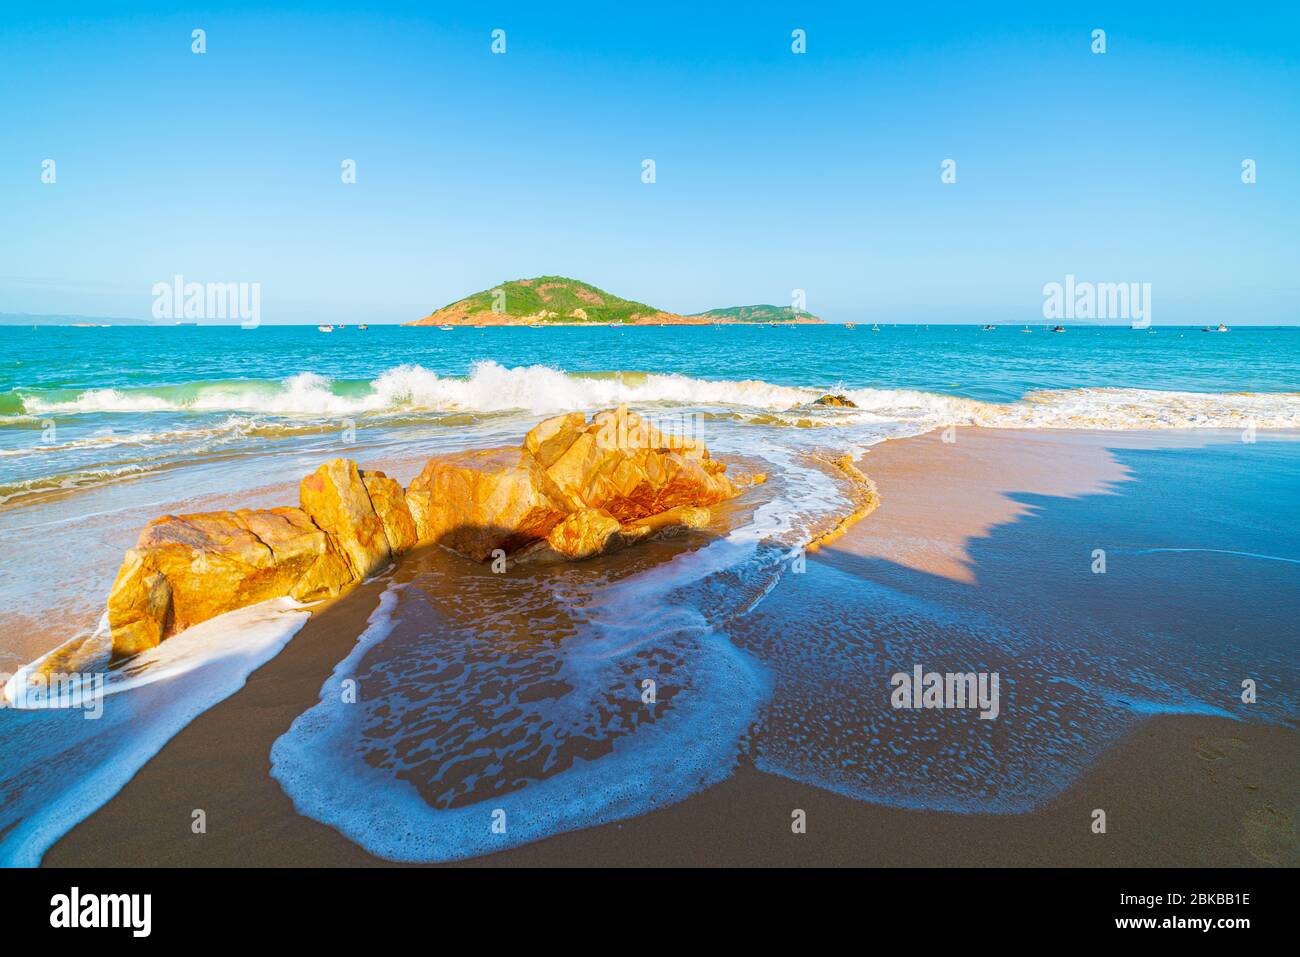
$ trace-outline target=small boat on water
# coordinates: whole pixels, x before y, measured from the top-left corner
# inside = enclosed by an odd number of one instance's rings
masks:
[[[871,331],[874,332],[880,332],[881,330],[879,324],[873,324]]]
[[[358,327],[359,330],[366,330],[368,329],[368,325],[366,324],[360,324]]]
[[[451,325],[442,325],[438,327],[442,331],[452,331],[455,327]]]
[[[1202,329],[1203,332],[1216,332],[1225,333],[1231,331],[1225,324],[1221,322],[1214,328],[1207,326]]]
[[[317,329],[321,332],[334,332],[334,325],[319,325]]]
[[[855,324],[851,323],[845,323],[845,328],[850,330],[855,328]]]
[[[1023,333],[1031,333],[1034,331],[1027,325],[1020,331]]]
[[[992,324],[983,324],[981,331],[996,331],[996,326]]]
[[[1062,333],[1066,332],[1066,328],[1060,325],[1056,325],[1049,330],[1054,333]]]

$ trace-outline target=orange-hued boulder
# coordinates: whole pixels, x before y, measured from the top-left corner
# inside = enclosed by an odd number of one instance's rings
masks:
[[[712,460],[702,442],[664,433],[636,414],[623,407],[596,414],[589,423],[577,412],[544,420],[526,435],[522,448],[485,450],[434,457],[412,484],[405,497],[421,542],[438,542],[481,562],[499,548],[509,553],[546,538],[553,553],[570,558],[588,557],[632,540],[645,532],[623,527],[629,523],[683,507],[707,506],[734,497],[738,491],[725,474],[725,465]]]
[[[113,656],[112,643],[108,635],[98,632],[87,636],[82,636],[71,639],[49,653],[34,666],[27,682],[29,688],[39,682],[48,688],[60,678],[88,674],[103,671],[111,664]]]
[[[303,511],[292,507],[165,516],[148,524],[139,537],[136,547],[128,551],[108,599],[114,658],[125,657],[154,646],[172,634],[222,613],[273,598],[288,596],[305,601],[335,595],[355,578],[350,567],[329,538]]]
[[[648,531],[626,529],[607,512],[599,509],[585,508],[572,513],[553,528],[546,537],[546,547],[558,558],[570,560],[581,560],[612,551],[645,535]]]
[[[537,542],[517,553],[517,560],[532,562],[557,562],[581,560],[612,552],[653,535],[666,535],[707,526],[713,518],[709,509],[695,506],[681,506],[622,525],[602,509],[583,508],[571,514],[555,526],[543,541]]]
[[[812,404],[831,407],[857,408],[858,406],[853,401],[843,394],[827,394],[815,400]]]
[[[682,437],[665,435],[634,413],[622,407],[596,414],[583,432],[548,466],[547,473],[563,491],[586,507],[604,509],[623,524],[684,505],[706,506],[732,498],[738,491],[725,474],[725,465],[711,459],[703,443]]]
[[[303,479],[300,485],[300,499],[302,510],[323,530],[333,538],[350,565],[355,579],[364,580],[383,568],[391,561],[392,550],[382,521],[372,504],[370,496],[355,463],[348,459],[336,458],[320,466],[315,472]]]
[[[380,519],[393,554],[401,554],[415,547],[418,537],[415,523],[407,504],[404,491],[399,483],[380,471],[361,471],[362,479],[376,513]]]
[[[155,646],[175,630],[173,626],[171,586],[166,576],[146,561],[146,556],[135,550],[129,549],[109,595],[108,610],[112,637],[113,655],[118,658],[127,657]]]
[[[480,562],[499,550],[532,559],[575,560],[602,554],[668,528],[702,527],[711,520],[707,506],[736,496],[737,488],[701,442],[665,434],[622,406],[596,415],[589,422],[577,412],[546,419],[527,434],[521,447],[469,451],[432,457],[406,491],[381,471],[361,472],[353,461],[337,457],[300,482],[300,507],[167,515],[150,523],[127,554],[108,598],[112,653],[118,659],[151,648],[172,634],[228,611],[287,595],[303,602],[333,595],[384,568],[394,556],[424,543],[442,544]]]
[[[680,529],[697,529],[707,527],[712,520],[712,514],[708,508],[696,506],[680,506],[670,510],[633,521],[624,526],[624,531],[643,534]]]
[[[551,466],[569,447],[586,428],[585,418],[581,412],[572,412],[545,420],[529,431],[525,437],[524,448],[534,456],[544,468]]]
[[[500,448],[441,455],[431,458],[407,490],[407,501],[416,522],[420,542],[443,544],[477,561],[483,561],[499,548],[508,553],[544,536],[572,510],[570,501],[560,492],[536,458],[526,449]]]

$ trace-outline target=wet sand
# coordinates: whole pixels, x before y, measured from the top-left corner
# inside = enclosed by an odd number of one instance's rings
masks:
[[[1084,772],[1069,789],[1030,813],[1007,815],[915,811],[864,803],[753,769],[743,757],[732,778],[684,802],[629,821],[568,833],[464,863],[475,865],[873,865],[1294,866],[1300,863],[1296,827],[1300,772],[1300,737],[1294,728],[1249,724],[1216,717],[1167,715],[1146,719]],[[44,858],[52,866],[364,866],[385,864],[327,827],[298,815],[269,772],[270,746],[298,715],[316,703],[322,682],[351,648],[377,601],[383,585],[373,582],[317,613],[281,654],[251,676],[245,688],[199,717],[171,741],[115,798],[58,842]],[[1097,433],[961,429],[950,444],[937,433],[877,446],[857,464],[878,486],[882,505],[808,562],[849,563],[878,558],[950,581],[972,583],[971,543],[1033,509],[1033,496],[1103,495],[1123,485],[1128,471],[1108,449],[1165,447],[1239,441],[1237,433]],[[206,813],[207,834],[193,834],[190,821],[197,808]],[[1107,833],[1092,833],[1092,811],[1106,810]],[[807,833],[792,834],[791,814],[806,811]]]

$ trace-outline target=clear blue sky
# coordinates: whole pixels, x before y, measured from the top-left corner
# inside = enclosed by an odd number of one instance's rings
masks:
[[[738,5],[735,15],[657,1],[551,10],[537,4],[306,5],[144,5],[4,4],[0,34],[0,311],[148,317],[152,284],[181,272],[190,281],[261,282],[263,322],[404,321],[501,280],[554,272],[677,312],[753,302],[788,303],[792,288],[806,289],[809,309],[835,321],[1030,321],[1040,314],[1043,285],[1072,273],[1082,280],[1151,282],[1155,322],[1298,323],[1300,309],[1300,4],[1024,4],[985,14],[964,3]],[[1258,161],[1258,183],[1241,184],[1242,159]],[[507,54],[490,53],[492,29],[507,30]],[[358,184],[340,183],[340,162],[356,160]],[[190,53],[193,28],[207,30],[207,54]],[[807,30],[807,54],[790,52],[792,29]],[[1090,52],[1092,29],[1107,30],[1107,54]],[[940,183],[940,163],[957,160],[957,184]],[[41,162],[57,160],[57,184],[41,184]],[[657,161],[657,183],[641,183],[642,159]]]

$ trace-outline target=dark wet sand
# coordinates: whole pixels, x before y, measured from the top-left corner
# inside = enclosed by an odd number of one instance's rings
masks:
[[[680,804],[625,822],[569,833],[465,863],[481,865],[868,865],[1295,866],[1300,864],[1296,825],[1300,775],[1300,736],[1295,729],[1246,724],[1215,717],[1159,716],[1146,721],[1096,762],[1065,793],[1033,812],[1020,815],[964,815],[899,809],[862,803],[741,765],[729,780]],[[315,703],[322,683],[364,627],[382,586],[371,583],[316,614],[280,655],[251,676],[245,688],[190,723],[107,805],[71,831],[45,855],[51,866],[372,866],[384,864],[324,825],[299,816],[269,773],[270,746],[297,716]],[[810,562],[884,553],[900,563],[963,581],[968,574],[963,543],[1018,514],[1012,492],[1095,493],[1124,479],[1124,470],[1105,449],[1236,440],[1234,435],[1105,434],[960,430],[951,445],[934,434],[878,446],[858,464],[880,487],[882,507]],[[1107,811],[1107,834],[1093,834],[1090,825],[1094,808]],[[806,811],[807,834],[792,834],[791,813]],[[207,834],[191,833],[192,812],[206,812]]]

